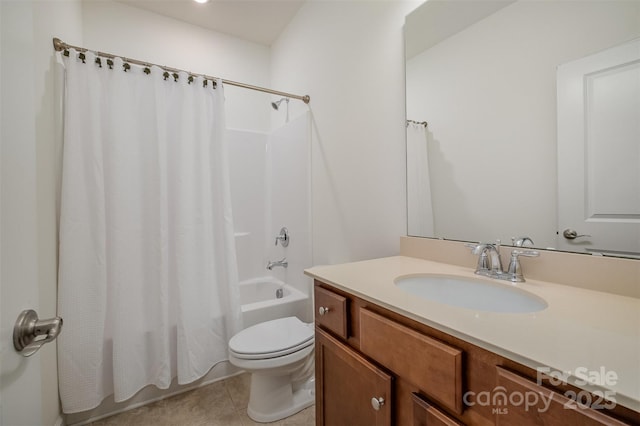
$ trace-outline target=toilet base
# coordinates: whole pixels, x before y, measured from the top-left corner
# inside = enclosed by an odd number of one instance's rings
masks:
[[[250,399],[247,409],[247,413],[251,419],[256,422],[263,423],[273,422],[290,416],[314,404],[315,402],[315,379],[312,377],[305,382],[298,386],[294,387],[291,382],[290,376],[274,377],[275,376],[257,374],[254,372],[251,377]]]

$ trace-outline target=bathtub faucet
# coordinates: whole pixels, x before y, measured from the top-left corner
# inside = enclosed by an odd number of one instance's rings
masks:
[[[285,268],[287,268],[288,264],[288,262],[285,257],[282,260],[278,261],[269,261],[267,265],[267,269],[270,270],[274,269],[272,268],[278,266]]]

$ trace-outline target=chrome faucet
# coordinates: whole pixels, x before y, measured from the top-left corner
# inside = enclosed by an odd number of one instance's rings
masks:
[[[472,253],[479,255],[478,261],[475,274],[486,276],[497,279],[506,280],[513,282],[524,282],[525,280],[523,276],[521,266],[519,262],[519,256],[534,257],[539,256],[539,252],[531,250],[513,250],[511,253],[511,260],[507,271],[503,271],[500,253],[500,242],[498,239],[495,244],[488,243],[466,244],[466,246],[472,248]]]
[[[288,262],[285,257],[282,260],[278,261],[268,261],[267,267],[265,267],[269,270],[272,270],[274,266],[275,267],[280,267],[287,268],[288,266]]]
[[[489,243],[467,244],[467,246],[472,248],[472,253],[479,255],[477,266],[475,272],[475,274],[497,278],[504,273],[500,255],[500,242],[498,239],[495,244]]]

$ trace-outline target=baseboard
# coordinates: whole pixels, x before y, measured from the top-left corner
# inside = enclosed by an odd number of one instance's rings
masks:
[[[60,414],[59,414],[56,420],[53,425],[54,426],[66,426],[66,424],[62,415]]]

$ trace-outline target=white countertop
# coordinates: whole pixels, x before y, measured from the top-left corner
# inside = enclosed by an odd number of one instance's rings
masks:
[[[409,257],[397,256],[351,263],[314,267],[304,270],[306,274],[372,302],[534,369],[547,366],[553,371],[570,374],[567,381],[583,389],[609,391],[616,403],[640,412],[640,299],[534,280],[514,284],[473,275],[473,269]],[[438,303],[414,296],[395,286],[394,279],[400,276],[421,273],[453,275],[487,280],[509,286],[513,285],[543,298],[549,304],[545,310],[533,313],[502,313],[482,312]],[[586,374],[596,380],[601,379],[600,384],[584,383],[582,377]]]

